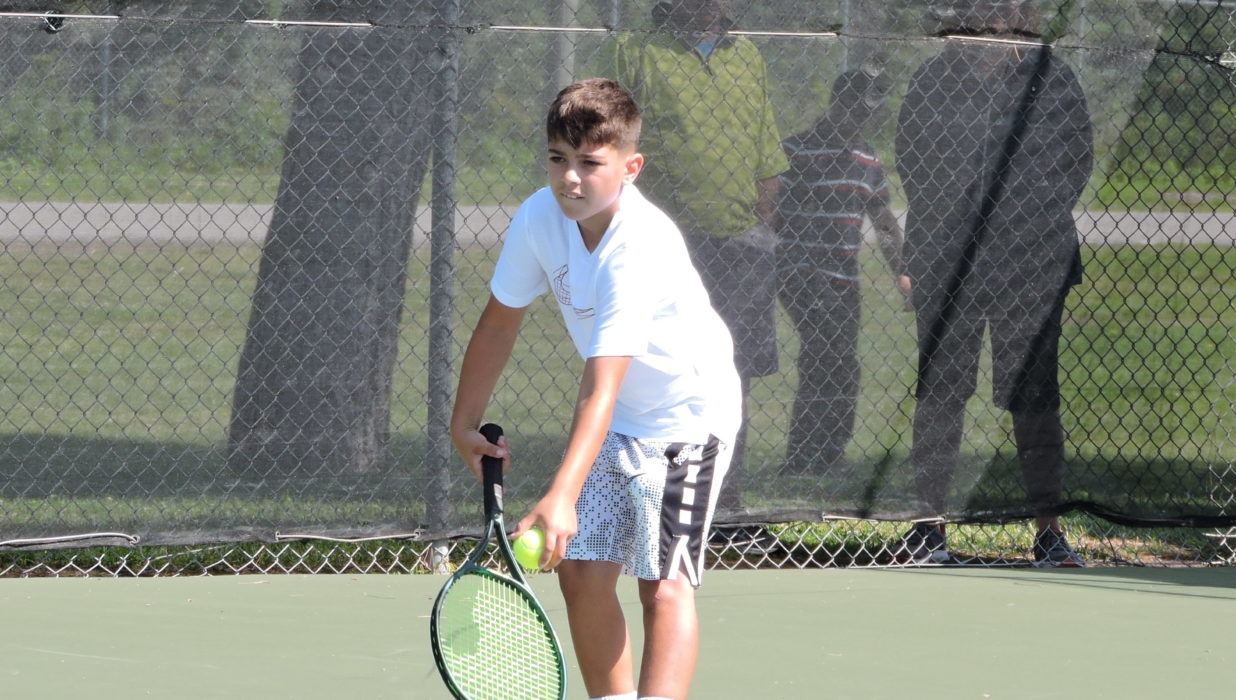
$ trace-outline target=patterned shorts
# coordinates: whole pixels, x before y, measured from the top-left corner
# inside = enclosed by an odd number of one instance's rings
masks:
[[[586,480],[576,505],[578,531],[568,544],[566,559],[622,563],[624,573],[648,580],[674,580],[682,572],[694,587],[700,586],[708,532],[718,494],[729,463],[731,448],[712,436],[704,446],[638,439],[610,431]]]

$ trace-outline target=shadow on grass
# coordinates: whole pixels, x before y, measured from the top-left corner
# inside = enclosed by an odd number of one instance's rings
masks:
[[[1227,465],[1216,466],[1207,461],[1115,454],[1071,458],[1064,477],[1062,500],[1065,511],[1078,510],[1096,515],[1118,524],[1139,527],[1215,527],[1236,524],[1236,510],[1230,507],[1236,492],[1236,477]],[[990,514],[995,520],[1004,515],[1028,517],[1034,514],[1026,509],[1027,498],[1021,469],[1012,455],[998,455],[989,461],[967,498],[963,512],[971,516]]]
[[[824,471],[789,475],[781,473],[778,461],[749,462],[742,477],[747,515],[739,514],[736,521],[758,522],[761,515],[774,516],[767,520],[796,519],[793,515],[815,512],[823,515],[892,521],[902,521],[941,516],[950,522],[998,524],[1029,519],[1035,515],[1027,493],[1023,474],[1014,454],[1000,452],[993,454],[962,453],[954,472],[944,514],[936,511],[918,500],[913,466],[904,450],[891,452],[850,461],[849,470],[842,473]],[[1236,524],[1236,475],[1227,464],[1213,465],[1207,461],[1116,454],[1085,457],[1071,456],[1064,478],[1060,513],[1082,510],[1119,524],[1140,527],[1215,527]]]
[[[257,474],[227,470],[224,445],[12,433],[0,436],[0,524],[9,538],[109,529],[156,535],[160,532],[190,532],[194,538],[218,537],[228,540],[259,530],[266,539],[275,531],[354,533],[412,531],[425,526],[426,504],[448,504],[450,529],[468,528],[481,521],[480,486],[455,456],[446,466],[445,488],[433,494],[424,436],[396,436],[383,467],[366,473]],[[1065,501],[1073,507],[1123,525],[1211,527],[1234,521],[1215,493],[1223,488],[1210,466],[1187,461],[1115,457],[1076,462],[1065,483]],[[745,517],[770,522],[815,521],[834,515],[893,521],[909,520],[917,510],[912,473],[903,455],[888,454],[885,459],[857,462],[848,477],[780,476],[771,465],[755,465],[743,476]],[[968,457],[961,465],[950,518],[959,522],[1005,523],[1030,517],[1021,474],[1014,460],[997,455],[993,458]],[[516,461],[507,477],[507,511],[517,518],[542,496],[561,456],[561,435],[521,434]],[[838,542],[836,548],[858,557],[863,545]],[[735,514],[721,513],[718,523]]]
[[[226,469],[226,445],[142,441],[21,433],[0,435],[0,530],[6,539],[45,537],[96,531],[116,531],[140,535],[144,543],[257,540],[271,541],[279,532],[333,533],[334,537],[413,532],[424,526],[426,503],[449,502],[454,526],[470,525],[481,521],[480,489],[458,458],[448,463],[445,493],[428,493],[430,479],[425,438],[400,436],[391,441],[388,460],[380,468],[364,473],[247,473]],[[517,510],[541,493],[549,474],[525,469],[508,477],[508,509]],[[550,452],[557,440],[524,435],[521,453],[528,461]]]
[[[320,471],[284,474],[248,472],[226,468],[226,446],[178,442],[160,442],[19,433],[0,435],[0,463],[3,467],[0,497],[31,499],[61,497],[191,497],[195,495],[245,495],[282,496],[292,494],[370,497],[376,499],[407,500],[428,480],[425,439],[398,436],[391,441],[388,459],[379,468],[364,472]],[[559,439],[525,435],[521,463],[552,452]],[[468,476],[462,462],[453,456],[449,468],[456,482]],[[376,490],[398,485],[398,492]],[[517,484],[530,478],[532,474],[516,479]]]

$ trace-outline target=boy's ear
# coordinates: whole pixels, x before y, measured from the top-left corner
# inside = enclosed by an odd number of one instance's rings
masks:
[[[641,153],[635,152],[627,156],[623,181],[625,184],[632,184],[636,179],[641,171],[644,164],[644,158]]]

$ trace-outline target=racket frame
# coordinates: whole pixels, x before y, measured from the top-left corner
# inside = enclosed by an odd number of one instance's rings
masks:
[[[502,459],[483,456],[481,461],[484,499],[485,529],[475,549],[460,567],[446,582],[435,599],[430,619],[431,645],[436,665],[443,680],[456,700],[471,700],[458,685],[445,660],[439,637],[439,618],[442,607],[451,588],[465,576],[479,575],[498,581],[519,591],[543,624],[548,635],[556,658],[560,682],[558,700],[566,700],[566,667],[560,642],[546,612],[532,591],[522,570],[515,558],[505,529],[503,515],[503,484]],[[510,575],[505,576],[488,568],[482,563],[488,555],[488,549],[492,538]],[[496,443],[503,430],[492,422],[480,427],[480,432],[492,443]]]

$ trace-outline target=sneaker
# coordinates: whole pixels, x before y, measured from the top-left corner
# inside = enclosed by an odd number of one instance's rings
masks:
[[[900,564],[918,564],[943,563],[949,560],[950,556],[947,549],[945,526],[939,523],[915,523],[911,529],[893,551],[893,560]]]
[[[767,555],[781,551],[781,544],[779,538],[772,534],[765,528],[761,526],[740,526],[734,527],[714,528],[709,539],[709,543],[723,551],[728,548],[733,548],[742,554],[761,555]]]
[[[1072,549],[1063,533],[1049,528],[1041,531],[1036,535],[1033,548],[1034,566],[1041,568],[1080,568],[1086,566],[1085,560]]]

